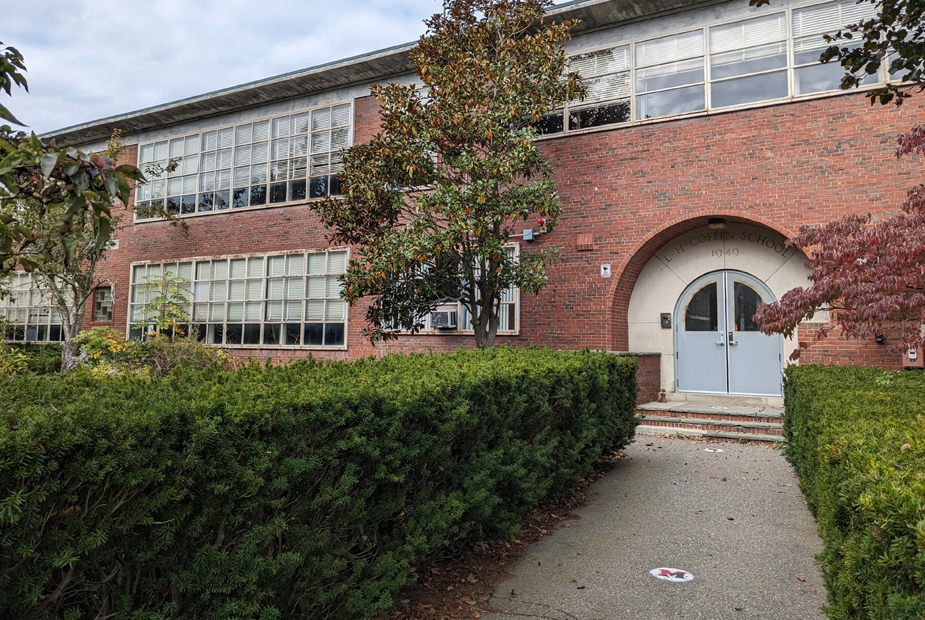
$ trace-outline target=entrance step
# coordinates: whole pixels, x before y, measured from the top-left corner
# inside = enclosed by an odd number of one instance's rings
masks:
[[[666,400],[670,403],[704,404],[734,406],[780,408],[784,407],[784,397],[773,397],[751,396],[704,394],[670,392],[665,394]]]
[[[638,432],[645,434],[649,433],[676,434],[702,437],[730,439],[744,439],[760,441],[782,441],[784,409],[775,407],[747,406],[724,404],[718,404],[679,403],[648,403],[637,406]]]

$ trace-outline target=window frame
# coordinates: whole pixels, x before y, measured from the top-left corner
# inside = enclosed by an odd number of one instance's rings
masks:
[[[17,283],[9,290],[18,290],[25,295],[25,303],[13,305],[9,303],[13,296],[0,298],[0,316],[7,318],[7,313],[12,309],[21,310],[23,318],[19,320],[7,321],[10,323],[9,330],[0,335],[6,342],[29,342],[45,344],[50,343],[59,343],[64,341],[62,320],[58,311],[51,303],[34,303],[37,297],[47,295],[36,282],[33,275],[18,270],[13,276]],[[11,333],[17,326],[21,326],[21,338],[9,337]],[[40,323],[32,320],[36,313],[45,314],[45,320]],[[51,339],[53,328],[57,328],[58,339]],[[38,338],[39,333],[44,330],[43,338]],[[30,338],[30,329],[35,336]]]
[[[188,330],[192,331],[192,326],[201,326],[209,334],[209,325],[222,325],[222,343],[210,343],[206,337],[206,344],[244,350],[257,349],[336,351],[347,350],[349,343],[350,309],[345,299],[337,297],[343,305],[343,322],[321,320],[323,335],[328,324],[342,323],[343,327],[343,343],[338,345],[304,345],[306,325],[319,323],[306,318],[309,301],[321,299],[327,303],[335,297],[308,298],[308,277],[335,277],[345,273],[352,254],[350,246],[334,246],[320,249],[296,249],[287,251],[191,257],[169,261],[134,261],[129,267],[130,292],[126,322],[126,336],[131,338],[137,325],[151,324],[141,321],[133,321],[133,306],[142,306],[142,303],[133,303],[135,287],[141,285],[135,281],[135,271],[137,267],[159,266],[162,274],[166,265],[178,265],[189,263],[191,276],[189,280],[190,301]],[[272,257],[301,256],[303,264],[301,277],[302,295],[299,299],[300,314],[298,320],[267,320],[267,305],[274,301],[287,301],[269,298],[268,289],[270,281],[290,276],[272,276],[269,271]],[[230,283],[241,279],[232,276],[230,260],[246,259],[244,282],[258,279],[261,283],[259,299],[228,300]],[[266,326],[298,322],[300,330],[300,345],[264,343]],[[330,273],[327,255],[325,259],[325,274],[308,274],[308,255],[344,253],[344,272]],[[259,324],[259,344],[246,344],[239,344],[227,344],[225,335],[229,325]],[[240,321],[228,321],[228,303],[260,303],[260,320],[246,320],[246,312]],[[225,260],[227,267],[223,279],[202,279],[198,278],[199,264],[216,262]],[[196,300],[196,285],[208,285],[211,289],[213,282],[224,282],[222,299]],[[262,259],[261,274],[258,278],[248,275],[249,259]],[[211,321],[211,306],[214,302],[223,305],[223,320]],[[194,320],[197,304],[206,303],[207,320]]]
[[[110,282],[110,284],[99,286],[94,289],[93,298],[93,321],[99,323],[112,323],[114,319],[114,287]],[[100,319],[98,314],[99,308],[99,293],[103,291],[107,291],[109,295],[108,304],[109,302],[108,319]]]
[[[569,109],[574,106],[586,109],[582,102],[574,104],[568,103],[542,118],[549,118],[562,114],[562,130],[552,133],[537,133],[536,140],[555,139],[573,135],[669,121],[678,119],[724,113],[785,103],[863,92],[895,81],[888,74],[888,63],[885,57],[877,74],[878,81],[846,91],[839,88],[796,95],[795,74],[796,70],[793,19],[793,12],[831,3],[852,4],[851,0],[827,0],[823,2],[811,2],[801,3],[753,15],[744,16],[707,23],[699,27],[687,27],[668,31],[644,38],[615,41],[576,50],[569,57],[595,53],[606,50],[630,46],[630,121],[569,130]],[[719,107],[713,107],[711,93],[713,85],[733,78],[712,79],[710,71],[710,29],[774,15],[783,15],[784,21],[787,62],[786,68],[788,91],[787,96]],[[636,86],[637,77],[636,44],[691,33],[702,29],[704,40],[704,48],[702,56],[704,74],[705,106],[700,110],[637,120],[637,99],[650,93],[638,93]],[[736,77],[747,77],[782,70],[778,69],[752,73]],[[820,38],[833,30],[817,33]],[[799,66],[813,66],[816,62]]]
[[[349,99],[251,119],[246,122],[236,122],[218,125],[195,132],[184,133],[138,143],[137,166],[143,170],[148,163],[165,163],[170,161],[170,144],[180,139],[187,140],[194,137],[198,140],[196,172],[185,175],[181,173],[172,173],[138,186],[133,195],[133,221],[137,224],[165,221],[157,217],[139,217],[137,210],[142,203],[160,200],[166,210],[169,193],[169,180],[189,176],[195,177],[195,190],[191,195],[181,191],[178,217],[185,218],[297,205],[310,201],[338,195],[330,193],[331,177],[336,177],[339,171],[327,173],[326,195],[312,198],[309,190],[313,177],[311,164],[311,140],[313,133],[322,132],[326,129],[312,130],[312,120],[314,112],[349,106],[346,125],[328,126],[326,131],[331,132],[338,129],[347,129],[346,148],[352,147],[355,137],[355,119],[356,107],[354,99]],[[273,163],[282,159],[274,160],[272,156],[272,143],[277,140],[272,133],[275,120],[286,118],[291,122],[292,117],[308,114],[305,183],[305,197],[293,199],[289,196],[289,184],[300,179],[287,179],[287,200],[278,202],[270,202],[270,176]],[[268,123],[266,170],[266,196],[263,204],[234,207],[235,184],[236,156],[238,146],[252,146],[253,139],[246,144],[237,144],[238,128],[263,122]],[[202,158],[205,153],[218,153],[224,149],[217,147],[208,151],[202,148],[202,136],[214,132],[219,133],[225,130],[231,130],[231,155],[228,208],[199,211],[201,195],[225,190],[203,190],[201,186],[203,171]],[[150,146],[156,149],[156,145],[166,142],[167,159],[153,159],[149,162],[142,162],[143,148]],[[160,182],[164,184],[162,197],[139,199],[145,187]],[[182,214],[183,199],[189,195],[194,197],[195,212]],[[330,162],[335,151],[330,149],[324,152]],[[292,155],[285,158],[286,162],[299,157]]]

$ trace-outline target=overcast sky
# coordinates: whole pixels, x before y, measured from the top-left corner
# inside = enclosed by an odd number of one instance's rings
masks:
[[[0,42],[18,48],[25,58],[30,92],[15,89],[11,99],[0,91],[0,101],[37,134],[284,73],[415,40],[424,32],[422,20],[443,7],[439,0],[273,0],[260,2],[249,0],[0,0]]]

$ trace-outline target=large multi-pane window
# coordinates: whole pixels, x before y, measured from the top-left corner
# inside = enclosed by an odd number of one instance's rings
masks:
[[[717,110],[838,90],[844,70],[837,62],[819,63],[820,54],[831,44],[824,39],[852,24],[876,16],[876,7],[870,3],[858,3],[853,0],[841,0],[780,11],[775,13],[579,54],[570,58],[570,68],[583,76],[589,92],[585,100],[566,104],[563,111],[543,117],[535,128],[540,135],[580,130],[597,126],[635,122],[690,113]],[[879,74],[867,76],[861,84],[871,86],[887,78],[883,68]],[[843,40],[842,46],[861,45]]]
[[[147,328],[156,309],[150,307],[165,279],[180,283],[180,289],[188,292],[191,330],[210,344],[228,345],[330,347],[343,347],[346,343],[346,303],[340,296],[342,285],[339,276],[346,271],[347,249],[318,252],[223,258],[172,263],[137,265],[133,267],[130,318],[130,334],[139,337]]]
[[[60,314],[52,305],[47,292],[38,285],[30,274],[18,273],[11,277],[9,296],[0,299],[0,317],[3,317],[6,328],[5,339],[12,341],[43,342],[58,342],[63,340]]]
[[[794,95],[800,95],[839,89],[844,70],[838,62],[820,64],[819,59],[820,55],[831,43],[826,42],[822,35],[831,35],[851,24],[877,16],[875,5],[866,3],[859,4],[855,2],[832,2],[824,4],[800,8],[792,10],[792,21],[794,68]],[[863,80],[862,85],[875,84],[881,81],[879,76],[871,75]],[[847,47],[860,46],[861,42],[851,43],[843,41],[840,45]]]
[[[139,164],[142,170],[152,165],[166,168],[172,159],[178,162],[176,169],[137,188],[136,201],[140,213],[136,219],[147,219],[152,208],[164,208],[168,212],[180,216],[326,197],[341,193],[338,174],[342,169],[341,151],[351,143],[352,108],[348,103],[204,132],[194,135],[140,145]]]

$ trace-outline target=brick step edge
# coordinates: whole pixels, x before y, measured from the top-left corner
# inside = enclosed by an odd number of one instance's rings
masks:
[[[649,416],[653,415],[674,418],[678,417],[694,419],[716,419],[742,421],[755,421],[775,423],[782,423],[784,419],[783,415],[779,413],[762,411],[753,413],[735,412],[725,413],[721,411],[709,412],[696,411],[696,412],[662,409],[636,409],[637,416]]]
[[[783,442],[784,438],[780,435],[762,434],[753,434],[737,432],[717,432],[685,428],[679,428],[656,426],[639,425],[636,429],[637,434],[648,435],[671,435],[676,434],[683,437],[691,437],[709,439],[717,439],[740,440],[745,439],[750,441],[767,442]]]
[[[706,426],[718,426],[738,428],[774,430],[778,430],[782,431],[783,427],[781,423],[765,422],[740,421],[712,418],[698,418],[676,417],[646,415],[636,417],[641,423],[654,422],[668,423],[678,425],[690,425],[694,427],[701,425]]]

